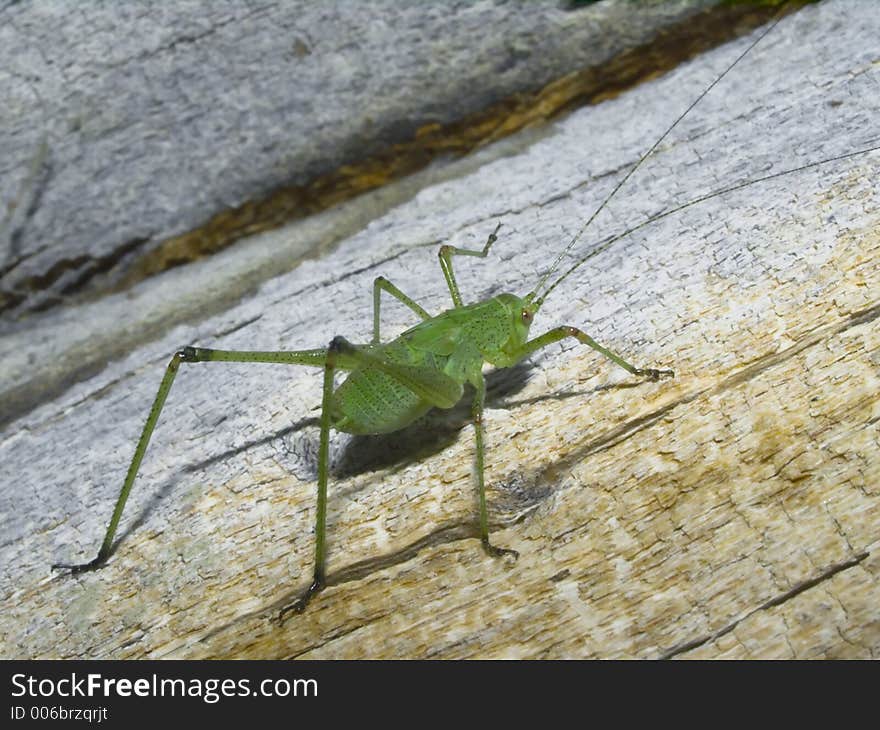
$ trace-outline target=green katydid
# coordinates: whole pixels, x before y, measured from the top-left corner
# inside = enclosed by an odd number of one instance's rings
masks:
[[[452,268],[453,255],[486,256],[497,237],[499,223],[480,252],[442,245],[438,256],[455,307],[433,317],[384,277],[375,279],[373,342],[355,346],[342,337],[334,337],[326,348],[297,351],[235,351],[185,347],[173,355],[150,411],[98,555],[86,564],[53,566],[79,572],[99,567],[109,558],[118,524],[155,426],[181,363],[206,362],[273,363],[308,365],[324,368],[318,463],[318,502],[315,532],[315,561],[313,582],[293,608],[302,611],[311,596],[325,587],[325,544],[329,438],[330,428],[352,434],[380,434],[400,430],[433,408],[451,408],[462,398],[465,382],[475,390],[472,410],[476,443],[476,477],[479,499],[480,540],[490,556],[516,556],[517,552],[490,543],[484,481],[483,411],[486,388],[482,368],[485,361],[499,368],[510,367],[541,348],[571,336],[605,355],[630,373],[656,379],[674,374],[671,370],[638,369],[573,326],[557,327],[531,340],[528,331],[544,299],[537,288],[522,298],[508,292],[475,304],[463,305]],[[383,290],[409,307],[424,320],[388,343],[380,342],[380,300]],[[334,387],[334,374],[339,369],[350,374],[338,387]],[[548,288],[548,293],[572,271],[568,271]]]
[[[314,571],[312,583],[290,609],[303,611],[311,597],[325,586],[326,520],[330,428],[354,434],[390,433],[406,426],[432,408],[450,408],[462,398],[465,383],[475,390],[472,407],[476,453],[476,483],[479,499],[479,532],[483,547],[491,556],[517,556],[515,551],[492,545],[489,533],[484,480],[483,411],[486,385],[481,371],[485,362],[500,368],[511,366],[551,343],[571,337],[603,354],[630,373],[654,380],[674,376],[671,370],[636,367],[573,326],[555,327],[530,340],[531,323],[549,294],[585,262],[625,236],[659,218],[742,186],[737,186],[702,197],[650,219],[590,250],[548,285],[563,260],[603,208],[686,114],[772,29],[772,25],[687,108],[618,183],[562,251],[532,291],[523,296],[506,293],[481,302],[464,305],[451,264],[455,255],[486,257],[497,238],[499,223],[480,251],[442,246],[438,255],[454,308],[433,316],[384,277],[376,278],[373,287],[373,341],[362,345],[352,344],[342,337],[334,337],[326,348],[297,351],[230,351],[185,346],[173,355],[160,385],[134,453],[99,552],[93,560],[83,564],[53,566],[80,572],[100,567],[109,558],[121,516],[157,422],[181,363],[208,362],[275,363],[313,366],[324,369],[318,465]],[[408,306],[423,321],[385,344],[380,339],[380,302],[383,292]],[[349,373],[337,388],[333,377],[337,370]],[[761,179],[789,174],[788,170]]]

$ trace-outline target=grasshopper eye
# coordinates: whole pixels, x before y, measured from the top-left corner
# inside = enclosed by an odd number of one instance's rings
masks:
[[[523,309],[521,313],[521,318],[525,324],[530,324],[534,315],[529,310]]]

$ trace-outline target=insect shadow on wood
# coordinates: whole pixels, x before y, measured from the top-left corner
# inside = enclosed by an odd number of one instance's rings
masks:
[[[340,479],[383,469],[400,469],[443,451],[457,439],[463,428],[472,423],[470,399],[467,390],[463,399],[452,408],[444,410],[434,409],[404,428],[391,434],[369,435],[358,435],[347,438],[334,455],[331,445],[330,473]],[[491,410],[497,401],[510,397],[521,390],[526,384],[533,366],[526,360],[510,368],[486,373],[487,405]],[[312,458],[309,465],[311,480],[315,479],[318,471],[317,441],[313,432],[307,435],[313,439]],[[301,433],[291,436],[295,439],[307,436]]]

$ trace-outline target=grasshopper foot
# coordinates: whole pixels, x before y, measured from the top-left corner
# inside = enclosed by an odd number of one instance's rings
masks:
[[[52,564],[50,569],[68,571],[72,576],[80,573],[96,570],[104,566],[108,556],[101,551],[95,558],[87,563],[75,564]]]
[[[507,556],[511,556],[514,561],[518,559],[519,555],[518,551],[511,549],[501,548],[491,544],[487,538],[483,538],[481,542],[486,553],[492,557],[497,558],[501,558]]]
[[[314,595],[323,590],[326,584],[323,576],[316,576],[309,588],[298,598],[291,604],[281,609],[278,617],[279,623],[283,625],[289,614],[300,614],[304,612],[309,602]]]
[[[673,378],[674,376],[674,371],[666,369],[667,370],[649,368],[645,369],[637,369],[635,373],[637,375],[644,376],[651,381],[657,381],[662,378],[666,377]]]

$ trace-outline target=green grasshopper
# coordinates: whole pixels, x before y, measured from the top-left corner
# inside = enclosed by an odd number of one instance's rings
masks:
[[[318,464],[318,498],[315,531],[315,564],[312,584],[290,609],[302,612],[311,597],[325,587],[327,482],[330,429],[360,435],[389,433],[402,429],[433,408],[450,409],[461,400],[466,382],[475,390],[472,407],[476,446],[476,474],[481,542],[488,555],[517,557],[517,552],[490,543],[484,481],[483,412],[486,388],[482,368],[485,362],[499,368],[510,367],[544,347],[570,336],[602,353],[630,373],[656,380],[674,373],[670,370],[636,368],[574,326],[559,326],[529,340],[530,327],[546,296],[577,267],[570,268],[543,293],[539,293],[555,265],[535,289],[522,298],[508,292],[470,305],[463,304],[452,266],[453,255],[486,257],[497,238],[500,222],[479,252],[443,245],[438,254],[454,307],[433,317],[383,276],[375,279],[373,289],[373,339],[369,344],[355,345],[338,335],[324,348],[297,351],[230,351],[187,346],[175,353],[168,365],[143,430],[97,557],[86,564],[52,566],[78,572],[97,568],[108,559],[123,510],[154,429],[181,363],[207,362],[268,363],[316,366],[324,369]],[[389,342],[380,342],[380,300],[384,291],[412,309],[423,321]],[[339,386],[334,388],[334,374],[338,369],[349,374]]]
[[[230,351],[188,346],[176,351],[168,365],[146,421],[97,556],[88,563],[52,565],[76,573],[99,568],[109,558],[120,519],[162,409],[182,363],[215,362],[290,364],[324,368],[317,478],[318,487],[313,581],[303,594],[281,613],[304,610],[311,598],[325,587],[327,490],[330,428],[352,434],[384,434],[402,429],[433,408],[450,409],[463,397],[465,383],[473,387],[472,416],[475,438],[475,478],[479,501],[479,533],[483,549],[491,556],[517,558],[517,551],[493,545],[490,539],[484,479],[483,415],[486,387],[482,369],[486,362],[497,368],[510,367],[552,343],[571,337],[601,353],[631,374],[653,380],[674,376],[673,370],[636,367],[574,326],[558,326],[530,339],[531,324],[549,294],[585,262],[633,232],[682,209],[751,184],[794,172],[790,169],[715,192],[659,214],[593,248],[548,285],[566,255],[614,195],[684,117],[774,26],[774,22],[687,108],[618,183],[554,261],[533,290],[521,297],[507,292],[473,304],[464,305],[453,270],[453,256],[486,257],[497,238],[500,222],[479,251],[442,245],[438,257],[454,307],[434,316],[382,276],[373,283],[373,327],[371,343],[354,345],[343,337],[335,336],[325,348],[294,351]],[[383,291],[411,309],[422,321],[387,343],[380,341],[380,305]],[[333,375],[339,370],[348,374],[337,388]],[[798,169],[830,162],[825,160]]]

